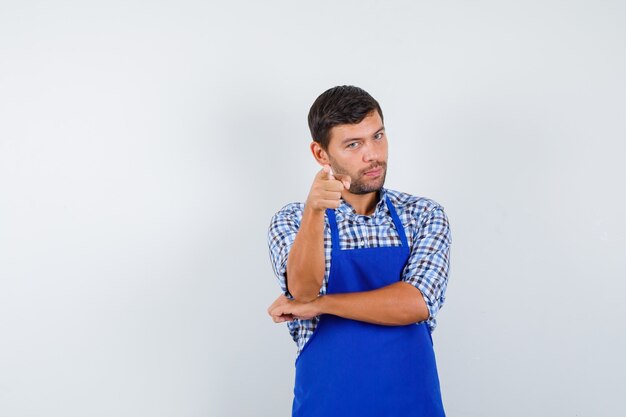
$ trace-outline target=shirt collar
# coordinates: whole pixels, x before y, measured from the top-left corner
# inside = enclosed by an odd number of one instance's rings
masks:
[[[341,220],[345,217],[352,218],[359,218],[370,217],[357,214],[352,206],[341,197],[339,206],[336,210],[337,220]],[[387,196],[387,190],[382,186],[378,195],[379,199],[376,205],[375,210],[371,217],[375,218],[379,218],[383,217],[388,211],[387,205],[385,203],[385,199]]]

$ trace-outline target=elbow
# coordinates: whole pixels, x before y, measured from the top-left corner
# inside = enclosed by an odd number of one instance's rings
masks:
[[[313,301],[318,297],[317,293],[315,296],[306,295],[294,296],[294,300],[295,300],[301,303],[308,303]]]
[[[315,300],[319,295],[322,285],[323,277],[315,277],[297,273],[290,270],[285,274],[293,277],[297,277],[297,279],[291,279],[288,283],[289,291],[296,301],[305,303]]]
[[[405,317],[401,324],[403,325],[419,323],[428,319],[430,315],[427,310],[426,313],[418,306],[417,307],[413,304],[405,316]]]
[[[423,309],[420,309],[419,313],[418,314],[418,318],[417,322],[420,322],[428,320],[430,318],[430,314],[427,308]]]
[[[430,312],[425,298],[420,290],[412,285],[405,282],[407,288],[410,288],[411,296],[407,301],[407,307],[405,320],[407,324],[418,323],[430,319]]]
[[[319,294],[321,289],[321,285],[318,286],[317,283],[310,284],[305,286],[301,284],[292,283],[288,289],[290,293],[296,301],[304,303],[310,302],[316,299]]]
[[[415,324],[426,320],[429,318],[430,314],[423,301],[417,300],[413,297],[407,297],[401,309],[397,311],[395,321],[392,325],[406,325]],[[419,295],[420,299],[421,295]]]
[[[419,302],[417,303],[415,315],[417,319],[415,322],[420,322],[428,320],[430,317],[430,312],[427,305],[425,300],[420,293],[419,298]]]
[[[318,297],[319,293],[319,288],[317,291],[314,289],[310,290],[302,289],[294,289],[290,292],[295,300],[302,303],[306,303],[310,302],[314,300]]]

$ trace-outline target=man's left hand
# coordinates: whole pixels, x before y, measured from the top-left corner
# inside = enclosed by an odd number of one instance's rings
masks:
[[[288,298],[282,293],[270,306],[267,311],[272,318],[274,322],[278,323],[286,321],[292,321],[295,319],[309,320],[322,313],[319,308],[319,297],[310,302],[302,302]]]

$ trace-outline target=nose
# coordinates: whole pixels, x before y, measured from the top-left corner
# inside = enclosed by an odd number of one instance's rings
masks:
[[[373,160],[377,160],[379,156],[379,151],[375,145],[370,142],[366,142],[366,145],[364,146],[363,153],[363,158],[364,162],[368,162]]]

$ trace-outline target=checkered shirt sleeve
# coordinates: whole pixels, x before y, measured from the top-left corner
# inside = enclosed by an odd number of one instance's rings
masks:
[[[448,282],[449,262],[449,256],[451,241],[451,234],[448,219],[442,207],[437,205],[422,215],[420,227],[415,228],[412,238],[411,253],[402,275],[402,280],[416,286],[421,292],[426,302],[430,314],[429,321],[436,321],[435,317],[445,302],[445,294]]]
[[[293,299],[293,296],[288,292],[286,277],[286,267],[288,255],[295,239],[300,225],[300,220],[302,216],[301,209],[297,203],[291,203],[284,207],[272,217],[269,228],[267,237],[271,263],[275,274],[278,279],[281,290],[288,298]]]

